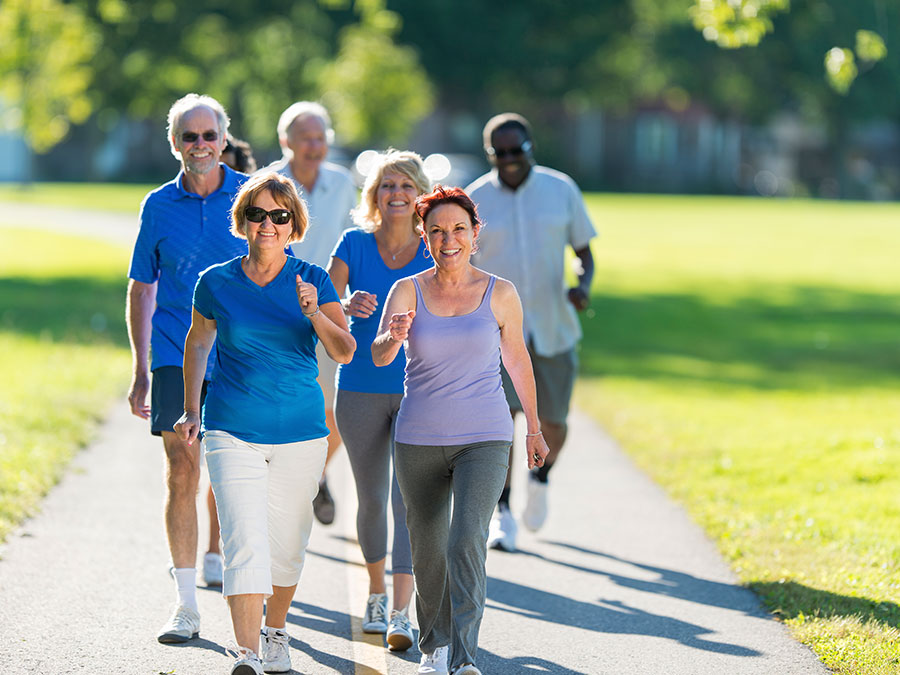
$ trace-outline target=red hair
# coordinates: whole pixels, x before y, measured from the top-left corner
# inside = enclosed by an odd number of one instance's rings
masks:
[[[438,206],[451,203],[461,207],[469,214],[471,225],[474,227],[481,224],[476,205],[466,193],[465,191],[458,187],[446,187],[438,183],[430,193],[421,195],[416,199],[415,210],[424,225],[427,216]]]

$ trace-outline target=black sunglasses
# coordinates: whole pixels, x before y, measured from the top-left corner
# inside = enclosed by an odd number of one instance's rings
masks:
[[[268,211],[260,207],[253,206],[249,206],[244,209],[244,215],[247,220],[256,223],[263,223],[267,215],[271,222],[276,225],[281,225],[289,223],[292,217],[291,211],[284,209],[276,209]]]
[[[519,157],[530,151],[532,147],[532,142],[527,140],[518,147],[507,149],[499,149],[489,146],[486,149],[487,154],[492,157],[501,158],[501,159],[508,156],[513,157]]]
[[[181,134],[181,140],[185,143],[194,143],[202,136],[203,140],[209,142],[213,142],[219,139],[218,132],[210,130],[200,134],[188,131]]]

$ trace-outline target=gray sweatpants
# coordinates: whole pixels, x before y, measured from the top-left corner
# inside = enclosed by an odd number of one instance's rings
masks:
[[[428,654],[438,647],[450,645],[450,669],[465,663],[475,663],[479,631],[486,598],[486,545],[489,523],[505,482],[508,467],[510,442],[504,441],[489,441],[455,446],[425,446],[396,443],[395,462],[397,477],[406,504],[415,579],[420,651]]]
[[[397,481],[396,472],[391,472],[391,460],[394,450],[394,426],[403,394],[384,394],[352,392],[338,389],[335,398],[335,420],[347,451],[355,481],[358,499],[357,536],[365,561],[370,564],[385,559],[387,551],[387,503],[390,492],[394,527],[391,554],[391,573],[413,574],[409,535],[406,525],[406,510]]]

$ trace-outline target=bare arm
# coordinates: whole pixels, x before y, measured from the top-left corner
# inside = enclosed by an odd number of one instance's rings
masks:
[[[395,282],[389,293],[381,319],[378,333],[371,347],[373,361],[376,366],[384,366],[393,362],[399,352],[401,346],[406,339],[416,313],[416,298],[413,283],[409,278]]]
[[[356,346],[355,339],[350,333],[347,327],[346,319],[339,302],[329,302],[319,305],[316,285],[304,282],[298,273],[296,277],[297,296],[301,311],[310,321],[316,333],[326,350],[328,356],[337,362],[345,364],[351,362]]]
[[[491,300],[491,308],[500,327],[500,347],[503,364],[509,375],[523,408],[527,423],[526,442],[528,469],[542,465],[549,449],[541,433],[536,397],[536,389],[531,361],[525,344],[522,325],[523,317],[521,302],[515,288],[510,282],[498,278]]]
[[[146,403],[150,388],[149,367],[150,342],[152,327],[152,318],[156,304],[157,283],[148,284],[130,279],[128,287],[126,301],[126,319],[133,360],[133,374],[128,396],[131,413],[146,420],[150,415],[150,406]]]
[[[198,437],[200,429],[200,404],[201,392],[209,354],[216,338],[217,325],[215,320],[206,318],[193,308],[191,325],[185,343],[183,368],[184,384],[184,413],[174,426],[175,433],[190,445]]]
[[[590,246],[585,246],[584,248],[574,251],[580,262],[579,267],[577,272],[578,284],[568,291],[568,299],[576,309],[580,311],[586,309],[590,303],[590,291],[594,270],[594,263]]]
[[[371,316],[378,308],[377,295],[357,289],[349,298],[344,298],[349,281],[349,267],[342,259],[332,256],[328,266],[327,271],[340,298],[344,315],[365,318]]]

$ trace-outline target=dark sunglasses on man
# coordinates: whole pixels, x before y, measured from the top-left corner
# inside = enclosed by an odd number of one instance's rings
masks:
[[[188,131],[181,133],[181,140],[185,143],[195,143],[202,136],[203,140],[207,142],[213,142],[217,141],[219,137],[218,132],[210,130],[199,134],[195,132]]]
[[[290,222],[292,215],[291,211],[284,209],[275,209],[268,211],[260,207],[252,206],[244,208],[244,216],[248,221],[256,223],[263,223],[267,215],[271,222],[276,225],[282,225]]]
[[[520,157],[529,152],[532,148],[532,142],[527,140],[517,147],[508,149],[497,149],[490,146],[486,148],[486,151],[489,156],[501,159],[507,157]]]

